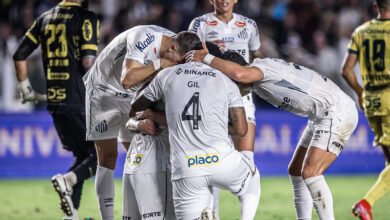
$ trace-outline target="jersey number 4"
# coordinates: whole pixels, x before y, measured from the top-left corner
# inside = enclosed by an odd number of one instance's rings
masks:
[[[182,121],[191,120],[192,120],[193,124],[192,128],[195,130],[198,130],[199,128],[198,122],[201,121],[201,115],[199,115],[199,92],[195,92],[186,105],[183,111],[182,110],[181,117]],[[187,114],[188,111],[191,106],[192,106],[192,115]]]

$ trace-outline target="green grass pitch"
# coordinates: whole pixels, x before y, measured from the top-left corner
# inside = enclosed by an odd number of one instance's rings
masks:
[[[62,214],[58,206],[59,201],[58,196],[53,190],[49,179],[45,180],[0,180],[0,219],[13,220],[52,220],[61,219]],[[260,205],[257,212],[256,219],[271,220],[290,220],[295,219],[295,214],[292,199],[292,192],[290,183],[287,177],[262,177],[261,181],[262,187],[262,192]],[[352,204],[360,198],[370,187],[376,181],[376,176],[329,176],[327,179],[333,193],[336,219],[343,220],[354,219],[350,211]],[[99,216],[93,181],[89,180],[85,184],[79,213],[81,218],[90,217],[99,220]],[[221,193],[220,204],[220,215],[222,220],[234,220],[239,219],[240,210],[238,200],[229,193],[225,191]],[[373,210],[375,220],[386,220],[390,219],[390,196],[387,196],[376,204]],[[116,184],[115,211],[116,219],[121,219],[121,203],[122,199],[121,190],[121,181],[117,179]],[[313,219],[318,219],[313,211]]]

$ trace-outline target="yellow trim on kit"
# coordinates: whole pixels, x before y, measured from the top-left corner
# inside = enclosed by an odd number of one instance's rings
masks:
[[[26,33],[26,37],[28,37],[33,43],[38,44],[38,40],[34,37],[36,36],[34,36],[29,32]]]
[[[93,50],[97,51],[98,50],[98,46],[94,44],[85,44],[81,46],[81,50]]]
[[[63,6],[79,6],[82,4],[75,2],[67,2],[63,1],[58,5]]]

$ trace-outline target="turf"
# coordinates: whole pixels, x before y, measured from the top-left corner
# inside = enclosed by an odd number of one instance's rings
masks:
[[[62,214],[58,207],[58,195],[51,189],[51,184],[49,180],[0,180],[0,219],[15,220],[29,219],[30,220],[50,220],[61,219]],[[274,220],[288,220],[295,219],[295,215],[292,200],[292,192],[288,178],[284,177],[265,177],[261,179],[262,185],[262,193],[261,202],[255,219]],[[334,206],[336,219],[344,220],[353,219],[350,211],[351,205],[362,196],[376,180],[376,176],[334,176],[326,178],[332,190],[334,198]],[[99,215],[94,190],[93,182],[90,180],[85,184],[81,205],[79,212],[81,219],[88,217],[99,219]],[[239,204],[237,199],[227,192],[222,192],[220,202],[220,214],[222,220],[232,220],[239,219]],[[387,196],[376,204],[373,210],[375,220],[386,220],[390,219],[390,196]],[[116,183],[115,214],[117,219],[120,219],[122,195],[121,194],[121,183],[118,179]],[[318,219],[313,212],[314,219]]]

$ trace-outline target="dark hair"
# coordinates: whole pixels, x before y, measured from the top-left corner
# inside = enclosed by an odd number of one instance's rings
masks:
[[[206,41],[206,46],[210,54],[216,57],[223,59],[223,55],[219,47],[215,44],[209,41]],[[193,49],[194,50],[200,50],[204,47],[202,47],[202,42],[198,42]]]
[[[225,52],[224,51],[222,58],[222,59],[230,61],[238,64],[242,66],[247,66],[248,64],[242,56],[238,53],[234,51],[230,50],[229,50]]]
[[[194,48],[195,45],[200,42],[200,40],[198,36],[195,33],[187,31],[183,31],[179,33],[178,33],[175,38],[175,42],[176,42],[179,48],[178,49],[180,54],[183,55],[185,54]]]
[[[376,5],[377,3],[378,8],[383,9],[390,9],[390,0],[376,0]]]

